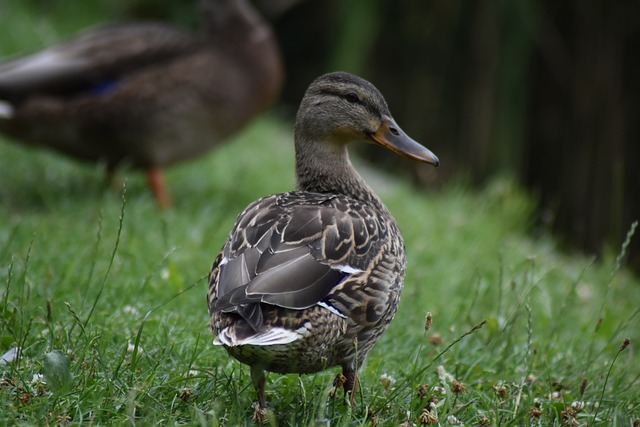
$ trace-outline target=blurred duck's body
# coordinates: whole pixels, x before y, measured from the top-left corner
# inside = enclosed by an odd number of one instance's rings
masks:
[[[220,143],[273,103],[279,92],[282,80],[282,68],[279,54],[271,29],[244,0],[201,0],[202,28],[198,36],[161,23],[137,23],[109,25],[86,31],[74,38],[27,57],[0,64],[0,131],[26,144],[44,146],[77,159],[105,163],[109,172],[122,165],[147,171],[151,187],[161,205],[169,205],[169,198],[162,180],[161,170],[175,163],[198,156]]]

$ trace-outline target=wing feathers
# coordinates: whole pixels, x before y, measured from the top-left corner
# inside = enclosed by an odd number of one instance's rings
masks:
[[[226,328],[220,332],[213,342],[214,345],[223,345],[231,347],[245,345],[252,345],[265,346],[283,344],[287,344],[303,337],[303,335],[295,331],[277,327],[271,328],[261,333],[255,333],[244,337],[236,335],[234,330],[230,328]]]
[[[62,53],[51,50],[46,50],[37,54],[5,64],[0,69],[0,85],[9,87],[13,90],[20,90],[50,82],[56,82],[65,79],[70,75],[76,75],[87,69],[87,60],[80,58],[76,58],[67,56]]]
[[[161,24],[151,23],[137,23],[132,25],[123,24],[109,25],[90,29],[68,40],[36,53],[0,64],[0,96],[17,100],[22,99],[30,93],[62,93],[71,94],[93,89],[96,84],[103,90],[102,83],[116,81],[120,75],[145,68],[150,64],[157,64],[163,61],[170,61],[179,56],[190,53],[198,46],[199,41],[182,30]]]
[[[379,233],[384,227],[368,209],[352,201],[338,197],[311,193],[297,193],[293,192],[267,197],[249,206],[239,217],[224,250],[227,262],[221,262],[218,277],[212,277],[211,286],[217,287],[217,294],[211,303],[211,312],[234,312],[243,317],[255,332],[262,330],[262,316],[260,304],[264,303],[290,309],[301,310],[318,304],[340,315],[344,315],[323,301],[332,291],[350,275],[363,273],[380,244]]]
[[[285,269],[293,264],[297,262],[301,262],[304,257],[309,256],[309,248],[302,246],[300,247],[290,247],[283,251],[275,251],[270,248],[259,259],[256,265],[256,269],[255,270],[256,274],[261,274],[273,269]]]
[[[220,285],[227,285],[232,282],[236,283],[243,282],[240,286],[230,289],[219,297],[214,306],[214,311],[227,311],[236,306],[262,302],[293,309],[302,309],[310,307],[325,298],[335,286],[339,284],[347,274],[316,261],[309,253],[307,247],[306,254],[298,255],[290,259],[246,280],[244,274],[247,270],[243,254],[221,266]]]
[[[219,295],[223,295],[235,288],[234,284],[240,284],[242,285],[248,283],[251,278],[249,274],[245,254],[240,254],[238,257],[226,262],[222,261],[220,267],[219,290],[218,288]]]

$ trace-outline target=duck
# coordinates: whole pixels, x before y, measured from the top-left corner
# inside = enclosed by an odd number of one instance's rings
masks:
[[[357,371],[394,317],[403,287],[406,267],[405,247],[398,224],[380,199],[353,167],[346,148],[351,142],[362,141],[381,146],[409,159],[438,166],[439,161],[435,154],[409,137],[395,121],[382,94],[374,85],[362,78],[346,72],[332,72],[319,77],[310,84],[303,97],[296,116],[294,133],[296,190],[263,197],[250,204],[239,214],[231,231],[210,269],[207,300],[214,345],[223,347],[229,355],[250,368],[252,382],[257,391],[256,411],[270,407],[265,398],[266,372],[309,374],[337,366],[342,367],[335,384],[341,385],[353,404],[353,393],[358,384]]]
[[[283,81],[283,65],[275,37],[270,26],[246,0],[199,0],[201,28],[197,35],[164,23],[142,22],[108,24],[89,29],[72,38],[33,54],[0,62],[0,133],[27,145],[44,147],[79,160],[104,164],[109,180],[113,180],[116,169],[125,166],[145,171],[149,186],[160,206],[167,207],[172,203],[162,172],[169,166],[199,156],[226,140],[273,104],[277,98]]]

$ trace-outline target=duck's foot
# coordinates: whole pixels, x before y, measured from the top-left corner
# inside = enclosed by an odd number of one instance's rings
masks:
[[[343,373],[338,373],[335,378],[333,382],[333,387],[337,387],[336,388],[340,387],[344,387],[345,383],[346,383],[347,379]]]
[[[252,406],[254,409],[254,413],[252,416],[252,421],[257,424],[267,424],[271,420],[275,420],[275,416],[274,407],[268,402],[264,402],[264,404],[259,404],[261,403],[257,401],[252,404]]]
[[[252,417],[252,422],[259,424],[265,424],[270,421],[275,422],[275,414],[273,406],[264,398],[265,390],[266,376],[264,370],[258,366],[251,366],[251,377],[257,391],[258,400],[251,405],[254,409],[254,413]]]
[[[359,382],[356,372],[352,370],[346,369],[342,369],[344,370],[335,377],[333,384],[334,388],[342,387],[344,390],[345,396],[350,395],[349,403],[353,408],[354,404],[355,392],[358,386]]]

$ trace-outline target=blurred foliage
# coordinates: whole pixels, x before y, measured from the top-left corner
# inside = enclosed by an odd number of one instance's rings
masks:
[[[640,46],[640,3],[631,1],[603,2],[596,0],[565,2],[523,0],[517,1],[432,1],[410,0],[374,2],[364,15],[361,2],[309,1],[302,2],[276,23],[289,71],[285,101],[294,106],[308,82],[318,73],[338,68],[356,72],[373,81],[385,95],[398,122],[408,133],[438,154],[443,164],[436,172],[406,164],[418,185],[462,177],[478,186],[497,173],[510,174],[529,187],[539,200],[539,225],[560,232],[568,242],[593,254],[620,246],[632,221],[640,218],[640,169],[635,164],[640,158],[638,131],[640,113],[635,100],[639,91],[640,62],[637,53]],[[402,162],[370,148],[364,155],[379,162]],[[633,264],[640,268],[640,239],[635,239],[630,249]]]

